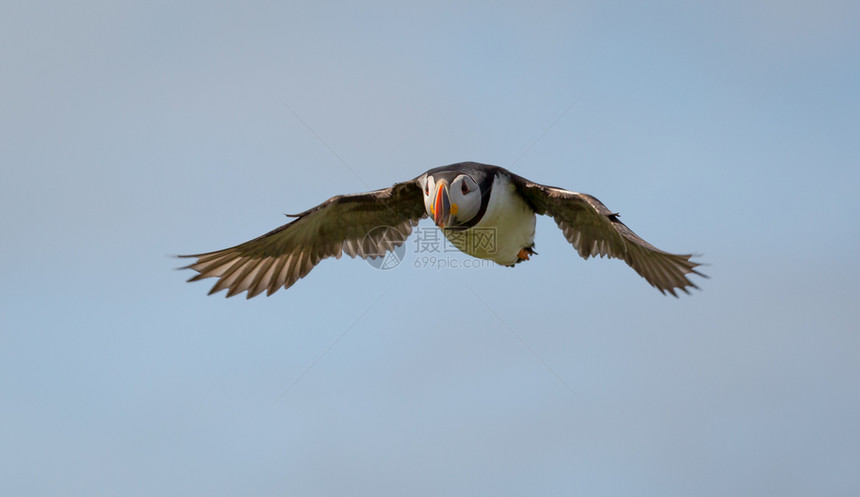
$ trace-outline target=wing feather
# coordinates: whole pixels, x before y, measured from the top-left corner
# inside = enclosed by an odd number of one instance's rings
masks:
[[[387,188],[360,194],[336,196],[313,208],[294,216],[295,220],[252,240],[223,250],[179,257],[193,258],[197,260],[182,269],[191,269],[198,272],[188,281],[195,281],[206,278],[218,278],[209,294],[228,289],[227,298],[246,291],[248,299],[265,291],[269,296],[280,288],[287,288],[308,274],[321,260],[331,257],[340,258],[343,252],[352,257],[372,258],[381,256],[404,243],[414,227],[425,214],[419,178]]]
[[[676,289],[689,294],[688,287],[699,288],[686,276],[690,274],[708,277],[695,269],[701,264],[690,260],[693,254],[673,254],[658,249],[638,236],[618,219],[618,214],[611,211],[593,196],[535,183],[509,172],[517,189],[537,213],[551,216],[581,257],[586,259],[597,256],[622,259],[661,293],[669,293],[677,297]]]

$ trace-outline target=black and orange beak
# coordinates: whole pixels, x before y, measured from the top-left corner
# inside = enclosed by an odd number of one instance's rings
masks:
[[[434,223],[441,228],[442,228],[450,224],[451,212],[451,205],[446,181],[440,181],[436,187],[436,195],[433,207]]]

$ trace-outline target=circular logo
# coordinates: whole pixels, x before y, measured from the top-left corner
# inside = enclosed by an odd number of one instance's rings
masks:
[[[365,235],[362,246],[370,247],[370,251],[364,253],[364,258],[372,267],[382,270],[389,270],[398,266],[404,260],[406,251],[405,238],[401,232],[395,228],[388,226],[380,226],[371,230]]]

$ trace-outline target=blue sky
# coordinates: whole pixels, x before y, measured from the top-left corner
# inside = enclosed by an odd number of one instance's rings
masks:
[[[857,216],[860,212],[860,10],[854,2],[800,1],[367,4],[153,2],[21,2],[6,7],[0,23],[0,122],[2,265],[0,284],[0,494],[34,495],[856,495],[860,490],[860,359]],[[647,240],[668,251],[701,253],[711,279],[698,281],[703,291],[677,299],[662,296],[619,261],[582,261],[549,219],[538,219],[537,258],[517,267],[423,268],[411,241],[402,265],[386,272],[349,258],[324,262],[291,289],[255,299],[207,297],[208,283],[187,284],[171,255],[219,249],[255,237],[285,222],[282,213],[306,210],[333,195],[385,187],[441,165],[466,160],[501,165],[535,181],[593,194]]]

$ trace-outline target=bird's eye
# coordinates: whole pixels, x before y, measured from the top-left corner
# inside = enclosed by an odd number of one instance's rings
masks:
[[[427,182],[426,184],[425,182],[425,187],[424,191],[425,195],[429,195],[429,182]]]
[[[464,180],[461,184],[461,191],[464,195],[468,193],[469,193],[470,190],[466,182]]]

